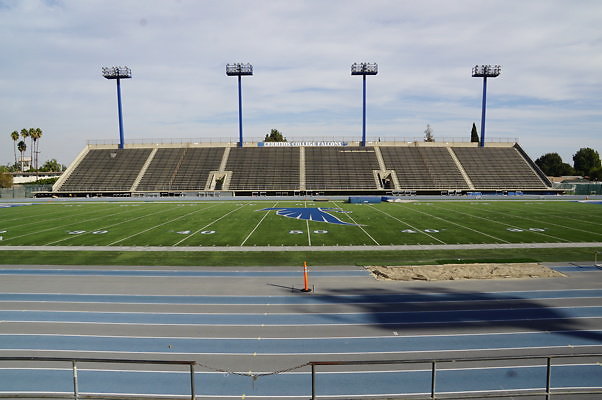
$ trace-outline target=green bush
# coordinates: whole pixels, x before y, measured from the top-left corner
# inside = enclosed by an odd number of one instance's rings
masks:
[[[3,188],[9,188],[13,186],[13,178],[11,174],[6,172],[0,172],[0,187]]]

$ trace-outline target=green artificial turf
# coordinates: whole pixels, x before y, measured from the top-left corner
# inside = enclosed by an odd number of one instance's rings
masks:
[[[300,252],[302,251],[276,252],[190,252],[84,251],[8,251],[0,252],[2,258],[0,265],[111,265],[118,266],[133,265],[156,266],[302,266],[304,261],[313,266],[364,265],[414,265],[492,262],[506,263],[521,262],[552,262],[571,261],[594,262],[594,252],[602,250],[602,248],[565,248],[561,249],[521,249],[519,259],[515,249],[474,250],[382,251]]]
[[[269,201],[234,201],[182,202],[90,202],[54,201],[25,206],[0,208],[0,249],[4,246],[184,246],[193,248],[188,252],[149,252],[29,251],[0,251],[1,264],[96,264],[119,265],[297,265],[309,258],[322,265],[435,263],[439,260],[452,261],[458,259],[490,259],[503,260],[524,259],[542,261],[591,260],[596,248],[459,250],[318,252],[291,251],[257,252],[203,252],[205,246],[343,246],[475,244],[602,242],[602,205],[569,201],[420,201],[399,203],[351,204],[341,202]],[[336,224],[284,217],[262,209],[270,207],[319,207],[349,225]]]

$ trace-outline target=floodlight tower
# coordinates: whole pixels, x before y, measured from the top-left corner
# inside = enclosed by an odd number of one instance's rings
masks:
[[[242,95],[241,76],[249,76],[253,75],[253,66],[249,63],[245,64],[241,63],[236,63],[232,64],[226,64],[226,76],[238,76],[238,95],[239,117],[239,138],[238,147],[243,147],[243,138],[242,115]]]
[[[378,67],[376,63],[353,63],[351,67],[351,75],[363,75],[363,114],[362,137],[361,146],[365,148],[366,142],[366,75],[376,75],[378,72]]]
[[[124,148],[124,137],[123,126],[122,109],[121,100],[120,79],[127,79],[131,78],[131,69],[126,66],[122,67],[118,66],[114,66],[112,67],[103,67],[102,72],[103,76],[107,79],[115,79],[117,84],[118,113],[119,125],[120,139],[119,148],[122,149]]]
[[[486,105],[487,77],[496,78],[501,72],[501,65],[476,65],[472,70],[472,77],[483,77],[483,88],[482,109],[481,126],[481,130],[480,147],[484,147],[485,143],[485,125]]]

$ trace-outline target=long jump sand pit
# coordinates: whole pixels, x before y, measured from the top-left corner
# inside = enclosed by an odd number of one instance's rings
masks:
[[[370,266],[366,267],[377,280],[389,280],[410,281],[414,280],[431,281],[459,280],[478,279],[518,279],[541,278],[553,278],[566,277],[566,275],[537,263],[484,263],[480,264],[456,264],[434,265],[408,266]]]

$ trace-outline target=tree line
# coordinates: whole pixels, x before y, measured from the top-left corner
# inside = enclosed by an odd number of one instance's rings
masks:
[[[586,177],[594,181],[602,181],[602,169],[600,157],[598,152],[591,148],[580,148],[573,156],[573,165],[564,162],[558,153],[547,153],[538,158],[535,162],[538,166],[546,175],[555,177],[566,176],[574,176],[576,175]]]
[[[13,141],[14,157],[14,165],[18,166],[17,153],[17,149],[20,154],[20,170],[24,172],[24,154],[28,148],[26,141],[28,138],[30,143],[30,161],[29,165],[31,170],[33,169],[38,170],[39,148],[39,142],[44,132],[39,128],[31,128],[29,129],[21,129],[20,132],[16,130],[10,133],[10,136]],[[20,137],[22,140],[19,141]]]

